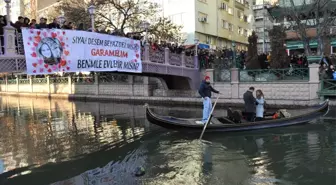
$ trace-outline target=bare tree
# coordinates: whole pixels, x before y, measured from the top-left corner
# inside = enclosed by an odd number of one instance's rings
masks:
[[[96,6],[95,17],[96,28],[102,26],[117,32],[121,35],[126,35],[126,32],[138,33],[142,33],[146,30],[140,26],[144,20],[148,21],[152,24],[148,29],[149,34],[158,39],[163,40],[171,40],[175,37],[178,36],[181,30],[181,26],[178,26],[167,19],[159,16],[160,8],[157,3],[150,2],[147,0],[99,0],[88,2],[85,0],[63,0],[56,8],[57,11],[63,11],[68,20],[78,24],[83,23],[86,25],[90,25],[90,15],[88,14],[87,7],[92,3]]]
[[[298,37],[302,40],[304,47],[306,55],[311,55],[311,50],[309,45],[312,38],[307,34],[307,30],[311,28],[316,28],[317,32],[318,50],[318,54],[322,54],[324,50],[324,45],[323,38],[328,34],[328,30],[331,26],[335,25],[335,14],[334,16],[335,9],[335,5],[332,1],[328,0],[302,0],[300,4],[297,4],[297,1],[293,0],[287,0],[288,4],[284,9],[284,17],[288,19],[288,21],[291,25],[290,27],[296,32]]]

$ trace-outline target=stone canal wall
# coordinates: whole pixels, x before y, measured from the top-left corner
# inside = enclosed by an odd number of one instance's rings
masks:
[[[117,76],[104,76],[68,77],[57,77],[35,78],[30,77],[23,79],[21,78],[7,79],[0,81],[0,89],[2,95],[28,96],[35,97],[74,99],[89,101],[93,100],[112,101],[132,101],[165,104],[201,105],[201,101],[200,97],[196,91],[186,90],[175,90],[169,89],[166,83],[163,79],[154,77],[135,76],[131,75]],[[317,93],[319,89],[319,81],[316,67],[309,69],[311,72],[309,81],[264,82],[239,82],[238,77],[238,70],[234,69],[231,70],[231,82],[214,82],[214,87],[219,90],[222,94],[218,102],[221,105],[242,105],[243,101],[243,94],[249,87],[253,86],[257,89],[263,90],[267,104],[280,107],[289,106],[307,106],[316,105],[320,100]],[[208,70],[205,74],[212,76],[213,70]]]

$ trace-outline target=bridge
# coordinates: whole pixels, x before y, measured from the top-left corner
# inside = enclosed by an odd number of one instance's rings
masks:
[[[195,89],[199,84],[200,79],[200,75],[197,56],[187,56],[183,51],[181,54],[173,53],[167,48],[164,49],[164,51],[157,50],[153,50],[149,45],[145,45],[142,49],[141,57],[142,59],[142,68],[143,70],[141,75],[160,77],[169,85],[167,86],[176,89]],[[5,27],[4,32],[4,44],[0,43],[1,46],[3,46],[0,50],[0,73],[25,73],[26,69],[26,63],[24,53],[24,48],[23,44],[22,35],[18,33],[12,28]]]

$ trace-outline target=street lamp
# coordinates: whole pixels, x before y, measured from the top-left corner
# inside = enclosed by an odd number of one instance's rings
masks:
[[[236,50],[235,49],[236,45],[235,41],[232,41],[233,53],[233,63],[235,68],[237,68],[236,59]]]
[[[63,25],[65,21],[65,18],[63,14],[61,15],[57,18],[57,19],[59,23],[61,28],[62,28]]]
[[[198,50],[199,40],[197,39],[194,40],[195,44],[195,56],[198,56]]]
[[[4,1],[6,4],[6,9],[7,13],[6,18],[7,22],[7,26],[10,26],[10,11],[11,5],[10,7],[11,0],[4,0]]]
[[[150,25],[150,23],[146,21],[143,21],[140,26],[141,26],[142,29],[145,29],[145,41],[147,45],[148,43],[148,29]]]
[[[95,28],[94,27],[94,20],[95,8],[97,8],[93,5],[90,5],[88,8],[89,13],[91,18],[91,25],[92,31],[93,33]]]

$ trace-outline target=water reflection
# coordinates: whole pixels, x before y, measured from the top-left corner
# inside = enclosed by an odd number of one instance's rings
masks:
[[[5,111],[5,115],[1,119],[0,129],[4,132],[0,137],[0,156],[4,163],[4,173],[0,178],[0,185],[2,180],[8,184],[25,184],[29,182],[35,185],[44,184],[62,185],[103,184],[144,184],[148,185],[195,184],[240,184],[244,185],[277,184],[316,184],[331,185],[335,184],[336,125],[331,121],[322,120],[310,125],[294,127],[271,129],[250,132],[217,134],[205,134],[204,139],[210,142],[200,142],[194,139],[199,137],[199,133],[183,133],[169,131],[153,126],[144,119],[144,108],[140,105],[134,105],[106,103],[55,101],[7,97],[2,99],[0,108]],[[188,110],[181,108],[157,107],[157,111],[166,114],[188,117],[187,113],[193,116],[201,116],[201,109]],[[133,170],[142,165],[146,171],[145,175],[141,177],[136,177]],[[225,114],[224,110],[219,109],[217,114]]]
[[[62,100],[54,100],[11,97],[2,97],[0,105],[1,111],[4,111],[4,116],[0,118],[1,122],[0,127],[2,133],[0,136],[0,157],[4,162],[4,172],[31,165],[39,166],[50,162],[54,163],[68,160],[79,155],[99,150],[102,146],[115,142],[124,141],[131,142],[130,138],[145,132],[149,130],[149,124],[144,124],[145,119],[133,119],[145,115],[141,106],[135,107],[129,105],[117,104],[81,103],[74,103]],[[113,115],[120,115],[122,114],[126,115],[117,119],[113,118]]]

